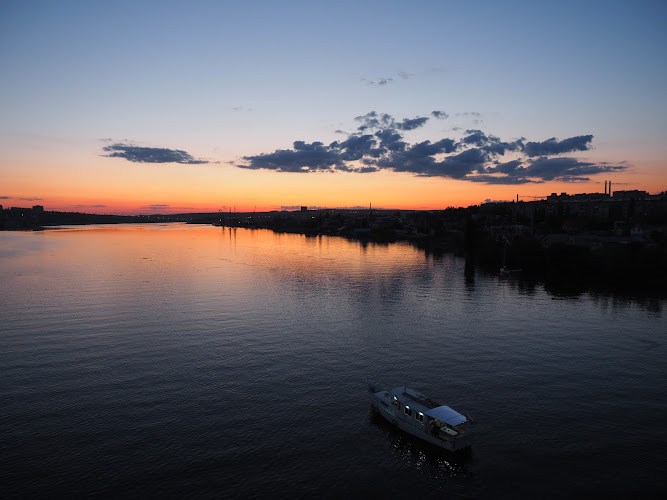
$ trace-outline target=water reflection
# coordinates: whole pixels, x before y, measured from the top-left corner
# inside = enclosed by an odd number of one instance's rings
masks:
[[[664,304],[664,299],[656,296],[631,296],[615,294],[604,292],[590,291],[588,295],[591,301],[595,303],[602,310],[622,311],[634,307],[638,307],[643,310],[647,311],[650,315],[658,317],[662,316]]]
[[[62,272],[78,263],[91,269],[90,278],[112,280],[117,269],[131,269],[130,276],[142,283],[161,284],[165,275],[182,274],[188,289],[211,289],[211,293],[219,293],[220,286],[226,283],[241,281],[248,266],[256,270],[256,282],[243,282],[243,289],[254,290],[269,278],[284,283],[283,293],[293,293],[299,297],[321,298],[320,303],[332,297],[351,301],[365,308],[382,306],[389,314],[397,304],[428,315],[448,302],[453,295],[465,296],[468,303],[477,302],[487,294],[486,287],[501,287],[510,295],[534,298],[543,295],[568,302],[588,297],[602,311],[619,311],[636,307],[652,316],[662,316],[666,297],[595,288],[586,283],[554,284],[514,276],[500,280],[497,274],[477,267],[474,261],[415,247],[403,242],[387,244],[318,235],[314,236],[237,228],[166,224],[161,225],[93,226],[58,229],[37,234],[5,233],[0,240],[0,259],[14,257],[14,268],[25,258],[26,271],[37,273],[28,255],[36,252],[63,259]],[[218,266],[202,268],[209,258],[214,258]],[[176,271],[168,266],[175,258],[181,267]]]
[[[371,424],[382,432],[384,442],[390,442],[391,452],[409,467],[417,469],[431,477],[444,478],[450,478],[467,473],[472,460],[472,452],[468,450],[453,453],[423,441],[398,429],[381,416],[372,406],[369,411],[369,420]]]
[[[144,446],[134,460],[121,452],[109,474],[112,485],[144,480],[148,492],[160,487],[176,491],[173,478],[181,474],[207,486],[220,477],[220,462],[238,478],[229,496],[241,496],[250,484],[262,485],[253,496],[274,496],[278,477],[284,484],[323,484],[321,478],[369,484],[390,496],[449,497],[463,487],[468,497],[491,497],[498,485],[530,483],[525,497],[555,485],[569,485],[568,494],[619,476],[638,477],[636,484],[657,484],[664,426],[664,299],[587,291],[557,300],[542,284],[517,277],[503,279],[453,255],[437,256],[403,244],[379,245],[324,236],[316,238],[258,230],[175,225],[167,227],[122,227],[0,235],[0,298],[4,348],[0,356],[7,387],[16,388],[2,402],[15,413],[2,442],[14,443],[8,463],[16,470],[27,462],[45,470],[53,486],[77,482],[78,464],[89,464],[117,445],[117,433],[106,426],[120,421],[125,431],[149,408],[148,425],[164,431],[174,445]],[[382,420],[366,419],[365,379],[409,381],[459,408],[470,409],[481,424],[471,457],[453,455],[401,432]],[[90,445],[88,454],[68,445],[69,422],[44,396],[54,395],[77,402],[76,417],[92,425],[75,431]],[[243,418],[268,400],[276,411],[268,419]],[[330,409],[337,401],[362,409],[349,419]],[[60,450],[75,451],[81,460],[59,460]],[[356,446],[361,428],[371,440],[368,447]],[[96,408],[105,408],[114,419],[95,419]],[[23,427],[22,439],[9,439],[7,432]],[[469,494],[481,484],[486,495]],[[190,450],[191,462],[184,461],[182,450]],[[602,450],[592,461],[589,450]],[[145,402],[163,401],[157,409]]]
[[[464,279],[467,291],[470,293],[474,291],[475,281],[475,268],[474,263],[472,259],[466,259],[465,263],[464,272]]]

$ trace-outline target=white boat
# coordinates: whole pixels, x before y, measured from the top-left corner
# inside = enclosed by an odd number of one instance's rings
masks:
[[[431,443],[448,450],[453,451],[461,450],[471,446],[471,432],[469,419],[448,406],[439,404],[418,391],[404,385],[393,389],[384,389],[369,383],[368,391],[371,402],[380,415],[402,430]]]
[[[519,273],[523,270],[519,268],[509,268],[505,266],[501,266],[500,270],[500,274],[503,275],[508,275],[516,273]]]

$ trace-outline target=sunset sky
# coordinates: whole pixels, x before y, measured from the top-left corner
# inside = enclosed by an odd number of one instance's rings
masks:
[[[299,206],[434,209],[548,195],[553,192],[603,192],[606,179],[615,189],[642,189],[654,194],[667,189],[667,1],[389,1],[283,2],[250,0],[245,2],[105,2],[0,2],[0,204],[4,207],[42,205],[47,209],[104,213],[158,213],[229,210],[277,210]]]

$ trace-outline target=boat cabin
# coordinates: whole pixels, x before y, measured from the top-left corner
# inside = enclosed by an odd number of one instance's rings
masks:
[[[401,427],[408,426],[446,441],[458,440],[468,432],[467,425],[468,419],[448,406],[439,404],[418,391],[405,386],[401,386],[390,390],[376,393],[376,397],[384,412],[391,415],[391,420],[398,425],[400,421]]]

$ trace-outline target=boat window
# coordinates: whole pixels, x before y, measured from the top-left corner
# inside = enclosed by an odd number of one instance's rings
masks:
[[[412,415],[412,411],[409,406],[406,405],[404,409],[405,414],[410,415]]]
[[[423,422],[424,420],[424,414],[421,412],[416,412],[415,415],[416,420]]]

